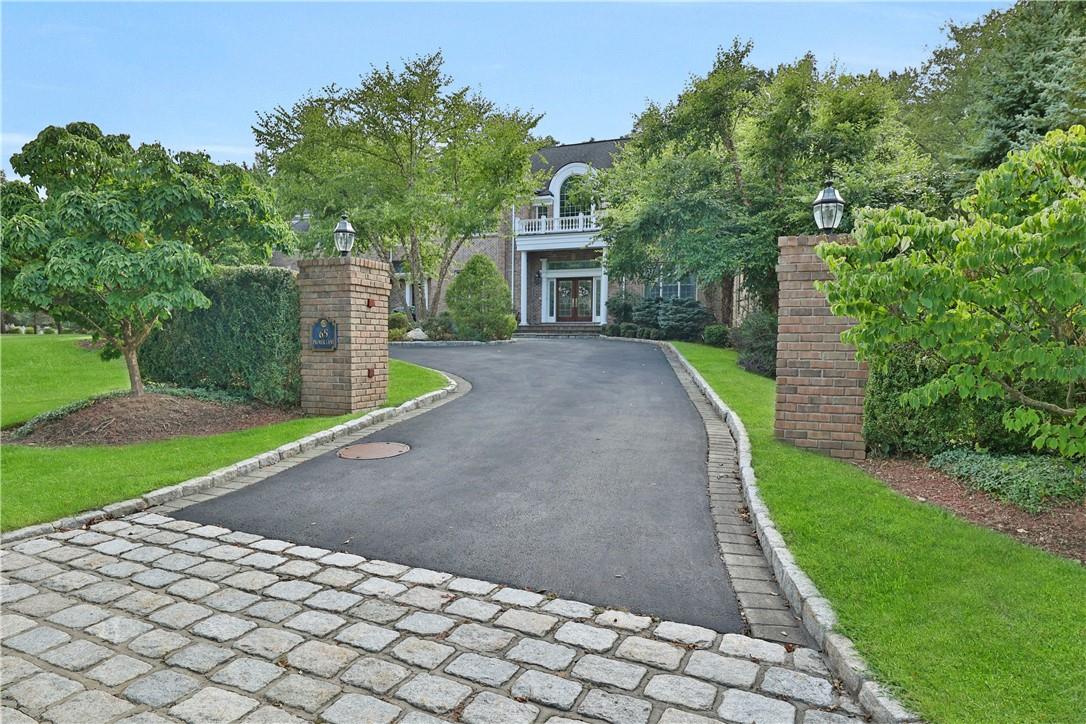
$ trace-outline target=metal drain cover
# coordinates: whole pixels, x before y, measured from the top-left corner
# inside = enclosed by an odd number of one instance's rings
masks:
[[[394,442],[370,442],[346,446],[338,451],[338,457],[353,460],[370,460],[394,457],[408,452],[411,448],[406,444]]]

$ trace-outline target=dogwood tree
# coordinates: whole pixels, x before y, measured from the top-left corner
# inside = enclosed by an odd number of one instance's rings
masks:
[[[1007,428],[1029,435],[1035,447],[1054,450],[1070,458],[1086,455],[1086,128],[1075,125],[1067,131],[1053,131],[1031,149],[1011,153],[1003,164],[979,176],[973,194],[960,202],[961,214],[943,221],[903,207],[862,213],[855,227],[855,244],[824,244],[818,249],[836,279],[823,285],[834,313],[859,320],[843,337],[876,366],[899,344],[911,344],[945,364],[945,373],[905,395],[913,405],[928,404],[955,391],[963,398],[1003,398],[1013,404],[1002,420]]]
[[[104,343],[103,358],[124,356],[133,394],[144,392],[137,356],[138,348],[172,310],[204,307],[210,304],[195,284],[209,273],[213,263],[250,263],[267,260],[274,245],[290,243],[290,229],[276,214],[269,195],[241,167],[214,165],[204,153],[170,153],[157,143],[133,148],[126,135],[105,135],[91,123],[73,123],[63,127],[49,126],[10,159],[14,170],[30,181],[5,183],[2,227],[4,243],[0,264],[4,298],[79,323]]]

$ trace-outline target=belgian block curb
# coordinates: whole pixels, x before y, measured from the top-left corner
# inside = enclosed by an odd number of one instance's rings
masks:
[[[870,670],[850,639],[834,630],[837,618],[829,602],[797,563],[777,529],[767,507],[761,497],[752,464],[751,445],[742,420],[720,398],[699,373],[671,343],[646,341],[670,348],[712,406],[728,426],[734,436],[739,454],[740,478],[744,497],[762,549],[784,594],[808,632],[821,647],[832,670],[850,694],[855,696],[876,722],[899,724],[922,721],[920,717],[908,710],[874,679]]]
[[[414,347],[453,347],[476,346],[492,345],[512,343],[515,339],[506,339],[504,340],[478,341],[476,340],[447,340],[391,341],[387,344],[391,346]]]
[[[392,419],[446,397],[457,388],[458,382],[436,369],[448,381],[445,387],[409,400],[396,407],[379,408],[363,416],[284,444],[274,449],[251,457],[201,476],[151,491],[141,496],[46,523],[32,525],[0,534],[0,543],[8,543],[60,530],[80,528],[89,523],[123,517],[150,507],[163,504],[224,483],[259,469],[272,465],[318,446],[344,437],[353,436],[363,429],[386,420]]]

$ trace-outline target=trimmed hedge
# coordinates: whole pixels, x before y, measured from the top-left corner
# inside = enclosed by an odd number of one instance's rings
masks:
[[[216,267],[212,275],[197,286],[211,301],[210,308],[176,313],[148,338],[139,352],[140,367],[146,379],[191,388],[215,388],[242,392],[256,399],[270,404],[292,406],[300,402],[300,359],[301,355],[299,293],[294,277],[288,270],[274,267],[243,266],[239,267]]]
[[[981,448],[996,452],[1028,452],[1031,448],[1027,436],[1006,430],[1002,422],[1003,415],[1010,405],[1002,400],[962,400],[955,392],[929,406],[914,408],[900,402],[903,394],[927,383],[942,373],[942,364],[913,347],[900,346],[891,357],[881,360],[873,360],[865,390],[863,433],[868,446],[874,453],[882,455],[913,454],[929,457],[950,448],[963,446]]]
[[[738,365],[744,369],[769,378],[776,378],[777,316],[767,311],[758,311],[747,315],[739,325],[731,331],[731,340],[738,353]]]
[[[704,328],[702,335],[703,342],[709,345],[719,347],[727,347],[729,344],[730,330],[727,325],[719,324],[710,324]]]

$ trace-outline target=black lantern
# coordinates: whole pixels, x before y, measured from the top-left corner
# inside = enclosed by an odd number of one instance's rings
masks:
[[[342,215],[333,232],[334,243],[341,256],[344,257],[348,256],[353,246],[356,233],[353,227],[348,220],[347,215]]]
[[[816,197],[812,205],[814,219],[819,230],[824,233],[830,233],[838,227],[842,219],[845,202],[839,193],[832,185],[831,181],[827,180],[826,186]]]

